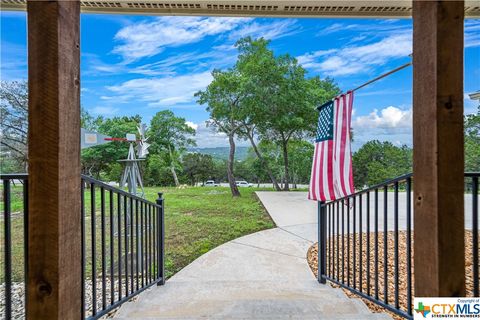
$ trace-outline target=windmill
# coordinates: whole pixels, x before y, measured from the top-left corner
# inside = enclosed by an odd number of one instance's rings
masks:
[[[125,142],[129,142],[129,149],[127,158],[118,161],[125,164],[121,178],[119,187],[123,188],[126,184],[129,193],[145,198],[141,173],[139,169],[139,162],[144,161],[148,153],[149,143],[147,143],[148,138],[145,137],[146,131],[146,124],[141,124],[137,129],[139,133],[140,139],[137,139],[136,135],[131,133],[127,134],[125,138],[117,138],[104,135],[81,128],[81,147],[82,149],[115,141]],[[126,222],[123,227],[123,233],[128,241],[134,241],[136,235],[130,231],[134,230],[131,228],[133,209],[130,203],[127,201],[124,208],[126,217]],[[125,254],[130,256],[130,260],[132,264],[138,264],[137,255],[133,253]],[[142,243],[136,240],[137,252],[142,252]],[[149,232],[150,226],[141,225],[142,232]],[[116,229],[115,236],[118,238],[122,231]],[[136,144],[137,148],[137,158],[134,145]],[[122,259],[128,259],[126,257]]]
[[[126,138],[111,137],[95,132],[86,130],[82,128],[81,131],[81,147],[82,149],[107,143],[114,141],[129,142],[129,151],[126,159],[119,160],[119,162],[124,163],[124,170],[121,177],[120,186],[122,189],[126,185],[129,192],[140,197],[144,197],[144,191],[142,177],[139,168],[139,162],[145,160],[145,158],[148,154],[149,143],[147,143],[148,138],[145,137],[146,131],[146,124],[141,124],[137,129],[141,139],[137,139],[135,134],[131,133],[126,134]],[[137,147],[137,151],[135,154],[135,143]]]

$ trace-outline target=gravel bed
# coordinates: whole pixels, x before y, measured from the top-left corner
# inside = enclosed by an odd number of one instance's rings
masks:
[[[12,285],[12,319],[24,319],[25,306],[24,302],[25,296],[25,288],[23,282],[14,282]],[[93,296],[92,291],[93,283],[91,280],[87,280],[85,284],[85,290],[86,294],[85,301],[86,316],[92,315],[93,305],[92,300]],[[101,311],[103,302],[102,287],[102,279],[98,278],[96,282],[96,308],[97,312]],[[5,283],[0,283],[0,319],[5,318]],[[111,304],[111,282],[109,278],[106,278],[106,288],[105,292],[106,300],[106,308]],[[119,283],[117,279],[114,284],[114,301],[119,300]],[[112,310],[111,312],[101,318],[102,319],[112,318],[116,311],[117,310]],[[122,297],[125,297],[125,284],[122,280]],[[135,300],[136,296],[130,299]],[[135,287],[136,289],[136,282],[134,282]],[[129,286],[130,288],[130,281]]]
[[[345,260],[344,275],[345,283],[347,283],[347,255],[349,253],[350,265],[350,286],[353,286],[353,270],[356,270],[356,279],[355,283],[358,290],[361,284],[365,293],[367,283],[366,268],[367,254],[366,245],[367,233],[362,233],[362,249],[360,249],[359,235],[357,232],[355,242],[353,240],[353,234],[345,235],[344,241],[345,245]],[[407,306],[407,280],[406,231],[399,231],[399,300],[399,305],[402,310],[406,310]],[[394,232],[387,232],[387,283],[388,289],[387,294],[389,304],[394,305],[395,290],[394,275],[395,277],[394,262]],[[466,297],[473,297],[473,260],[472,249],[473,245],[472,232],[466,229],[465,234],[465,245],[466,255],[465,259],[466,271]],[[338,270],[341,280],[342,276],[342,237],[340,234],[338,243],[339,247],[339,266],[336,266],[336,237],[332,237],[331,248],[335,248],[330,253],[327,244],[327,271],[336,275]],[[378,235],[378,291],[379,299],[383,301],[384,297],[384,274],[383,253],[384,247],[383,232],[379,232]],[[315,276],[317,276],[318,268],[318,242],[308,249],[307,257],[308,262]],[[374,296],[374,285],[375,281],[374,264],[374,233],[370,233],[370,277],[371,295]],[[374,312],[387,312],[391,314],[393,318],[398,319],[402,318],[365,299],[361,298],[370,309]],[[412,233],[412,258],[411,262],[412,268],[412,292],[414,287],[413,246],[413,231]],[[362,255],[362,261],[363,277],[359,275],[360,266],[359,261],[360,251]],[[353,264],[353,250],[354,242],[356,247],[356,265]],[[346,296],[360,298],[348,290],[344,289]],[[350,251],[347,253],[347,244],[350,240]],[[334,264],[329,265],[328,262],[334,259]],[[335,284],[331,283],[332,286],[337,287]]]

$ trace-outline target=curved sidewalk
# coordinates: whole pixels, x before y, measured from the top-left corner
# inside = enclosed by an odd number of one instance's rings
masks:
[[[239,238],[224,244],[203,255],[169,279],[164,286],[154,287],[139,295],[139,299],[124,304],[116,314],[115,319],[355,319],[390,319],[386,314],[372,314],[360,300],[347,298],[342,290],[319,284],[313,275],[306,260],[306,252],[310,245],[316,241],[316,214],[315,203],[306,201],[304,193],[257,192],[260,199],[276,223],[278,228],[262,231]]]

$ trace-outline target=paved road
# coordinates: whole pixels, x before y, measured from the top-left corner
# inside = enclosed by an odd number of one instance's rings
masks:
[[[258,192],[259,197],[278,227],[241,237],[218,247],[200,257],[168,280],[164,286],[152,288],[141,294],[137,301],[125,303],[116,315],[115,319],[276,319],[391,319],[387,314],[372,314],[360,300],[347,298],[342,290],[319,284],[314,277],[306,261],[307,250],[316,240],[316,217],[314,204],[305,200],[294,193]]]
[[[262,194],[262,197],[270,200],[268,210],[274,214],[283,208],[287,208],[296,214],[296,216],[290,215],[282,215],[277,218],[281,223],[291,224],[295,221],[308,222],[317,221],[317,202],[307,200],[307,192],[301,192],[278,193],[274,192],[257,192],[257,194]],[[398,198],[399,218],[398,222],[399,230],[406,230],[407,222],[407,194],[401,191]],[[394,193],[390,192],[387,195],[387,230],[391,231],[394,230]],[[472,194],[465,194],[465,228],[471,230],[472,228]],[[379,231],[384,231],[384,195],[381,191],[378,196],[378,217]],[[364,195],[362,198],[362,229],[365,233],[367,229],[367,200]],[[374,230],[375,213],[374,196],[372,192],[370,200],[370,231]],[[356,231],[359,231],[359,209],[360,205],[357,198],[356,207]],[[353,206],[350,206],[350,231],[353,232]],[[347,228],[347,206],[345,206],[345,217],[344,215],[345,231]],[[411,221],[413,229],[413,210],[411,210]],[[341,222],[341,214],[342,206],[339,205],[340,212],[339,217]]]

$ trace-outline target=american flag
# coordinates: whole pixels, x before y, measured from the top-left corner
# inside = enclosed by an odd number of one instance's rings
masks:
[[[308,198],[309,200],[323,201],[334,200],[353,193],[354,189],[352,167],[350,136],[351,117],[353,97],[353,92],[351,91],[337,97],[332,101],[323,105],[320,109],[311,175]]]

